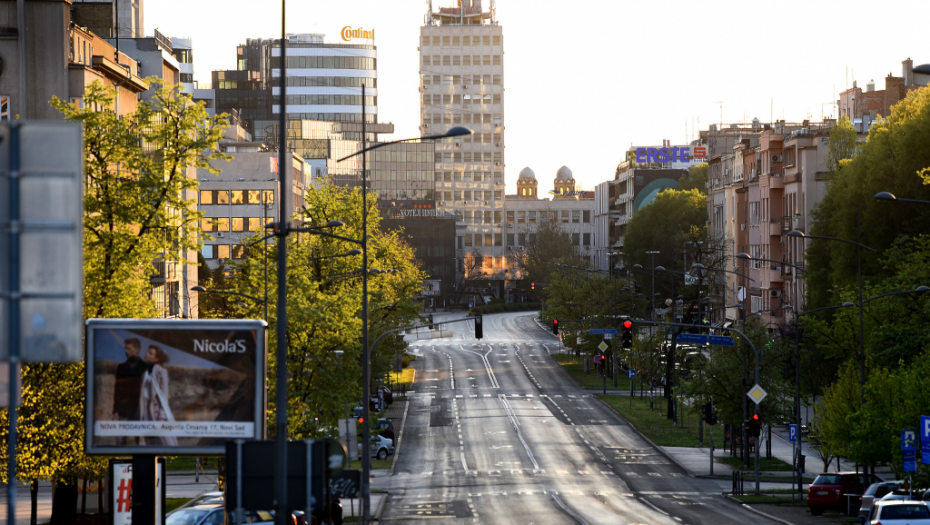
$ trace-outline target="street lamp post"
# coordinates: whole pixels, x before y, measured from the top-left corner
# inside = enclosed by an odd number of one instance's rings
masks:
[[[363,277],[362,310],[363,382],[363,394],[362,411],[365,422],[363,429],[362,477],[361,484],[362,510],[362,524],[368,524],[370,519],[370,454],[368,453],[370,446],[369,402],[370,394],[370,349],[368,343],[368,282],[367,219],[368,210],[367,205],[367,152],[392,144],[421,140],[433,140],[473,134],[471,130],[460,126],[452,128],[443,134],[400,140],[368,146],[366,131],[366,85],[362,83],[362,149],[355,153],[339,159],[337,163],[362,154],[362,239],[356,242],[361,245],[364,272]]]
[[[930,201],[914,199],[899,198],[889,192],[880,192],[873,197],[878,200],[881,200],[897,202],[915,203],[924,204],[930,204]]]
[[[857,248],[857,279],[858,283],[859,323],[860,375],[860,405],[864,404],[865,366],[864,343],[863,302],[862,267],[862,263],[861,259],[862,247],[875,253],[875,250],[860,243],[861,242],[860,208],[857,204],[857,241],[852,241],[847,239],[825,236],[806,235],[805,233],[795,230],[788,232],[786,236],[797,238],[819,239],[837,241],[855,245]]]

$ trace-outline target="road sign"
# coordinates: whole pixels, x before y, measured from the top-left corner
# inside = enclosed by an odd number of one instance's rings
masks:
[[[707,336],[703,334],[691,334],[685,333],[677,336],[676,342],[686,344],[697,344],[702,345],[707,344]]]
[[[904,429],[901,434],[901,451],[916,451],[918,446],[917,431],[914,429]]]
[[[601,362],[603,358],[600,354],[594,356],[594,360],[597,364],[601,363]]]
[[[635,378],[636,374],[636,370],[635,369],[631,369],[627,371],[627,374],[628,378]]]
[[[18,162],[18,177],[0,176],[0,298],[0,356],[0,360],[9,360],[9,308],[16,308],[20,317],[18,353],[22,362],[80,362],[83,355],[83,242],[83,133],[80,123],[58,121],[31,121],[20,124],[3,123],[0,127],[0,171],[8,172],[14,159]],[[13,268],[11,255],[18,252],[18,283],[9,282],[9,276]],[[18,136],[19,147],[15,150],[10,147],[13,134]],[[17,204],[17,217],[12,217],[6,212],[14,210],[13,203]],[[12,245],[14,229],[18,232],[17,245]],[[17,301],[6,300],[12,291]],[[17,222],[15,229],[7,223],[11,219]],[[18,187],[14,194],[14,179]]]
[[[613,333],[609,333],[609,332],[603,334],[603,338],[606,340],[610,340],[613,339]]]
[[[756,384],[748,391],[747,395],[754,403],[758,405],[764,400],[767,395],[767,393],[760,385]]]
[[[732,337],[726,336],[722,336],[710,335],[708,338],[708,344],[712,345],[727,346],[733,346],[735,345],[734,341]]]
[[[798,431],[798,425],[796,424],[791,424],[787,427],[789,427],[789,441],[791,442],[795,442],[797,441]]]
[[[580,345],[584,342],[583,341],[581,337],[577,337],[576,339],[576,343],[579,345]]]
[[[589,334],[616,334],[618,333],[616,329],[607,329],[599,328],[597,329],[589,329]]]
[[[916,472],[916,451],[914,450],[903,451],[903,472]]]
[[[608,345],[603,341],[598,345],[598,350],[599,348],[602,352],[607,350],[608,349]]]
[[[930,464],[930,416],[921,416],[920,427],[921,462],[925,464]]]

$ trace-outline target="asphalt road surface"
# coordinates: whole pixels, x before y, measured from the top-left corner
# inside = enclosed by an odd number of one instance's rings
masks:
[[[469,524],[670,524],[773,523],[722,498],[718,481],[690,478],[635,433],[622,419],[573,382],[549,354],[558,350],[559,342],[527,313],[484,315],[484,340],[475,340],[472,323],[447,325],[454,337],[410,342],[410,351],[416,355],[416,376],[394,475],[375,479],[371,487],[391,492],[382,515],[382,521]],[[436,315],[436,322],[462,315]]]

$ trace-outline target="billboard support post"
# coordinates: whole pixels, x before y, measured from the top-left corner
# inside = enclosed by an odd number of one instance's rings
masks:
[[[156,515],[156,500],[158,496],[156,482],[156,457],[152,455],[134,455],[132,459],[132,501],[131,505],[132,511],[132,525],[160,525],[161,521]]]
[[[16,488],[15,477],[16,467],[17,413],[19,360],[20,346],[20,321],[19,264],[20,260],[19,197],[19,126],[14,122],[9,131],[10,144],[9,181],[9,285],[9,310],[8,315],[10,336],[9,351],[9,415],[8,444],[9,456],[8,471],[9,475],[8,496],[8,523],[16,523]]]

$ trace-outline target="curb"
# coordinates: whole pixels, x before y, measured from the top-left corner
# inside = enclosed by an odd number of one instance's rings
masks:
[[[734,497],[730,495],[724,494],[723,497],[728,500],[741,506],[749,511],[785,525],[795,525],[794,523],[774,516],[767,513],[761,511],[755,508],[750,505],[746,504]]]
[[[396,464],[398,459],[400,450],[402,443],[403,434],[405,427],[406,419],[408,411],[411,401],[409,396],[405,404],[405,408],[404,413],[402,417],[402,422],[400,431],[397,438],[397,446],[395,447],[394,458],[390,471],[388,475],[393,477],[395,470]]]
[[[687,473],[689,477],[697,477],[694,473],[685,467],[672,456],[659,447],[634,426],[630,421],[625,418],[616,410],[599,397],[594,397],[621,419],[639,436],[663,456],[683,471]]]
[[[371,520],[380,522],[385,507],[388,499],[392,495],[389,493],[384,493],[384,496],[380,500],[378,507],[375,512],[375,513],[371,515]],[[792,523],[787,525],[793,525]]]

